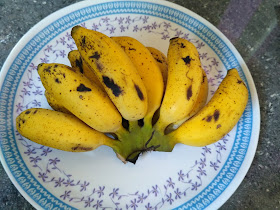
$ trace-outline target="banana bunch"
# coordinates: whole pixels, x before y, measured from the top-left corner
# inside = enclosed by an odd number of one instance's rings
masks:
[[[216,142],[229,132],[236,124],[242,115],[246,106],[248,98],[248,91],[236,69],[228,70],[227,74],[210,101],[206,104],[208,93],[208,83],[206,73],[202,68],[197,50],[191,42],[177,37],[170,40],[167,57],[157,49],[145,46],[137,40],[131,37],[109,37],[99,32],[86,29],[80,26],[76,26],[70,31],[78,49],[72,51],[67,55],[72,67],[56,63],[43,63],[38,65],[38,72],[45,90],[46,99],[53,110],[38,108],[32,108],[24,111],[17,117],[16,122],[17,129],[21,135],[37,143],[65,151],[78,152],[90,151],[102,145],[110,146],[123,162],[129,161],[135,163],[140,154],[147,151],[160,151],[171,152],[177,143],[200,147]]]

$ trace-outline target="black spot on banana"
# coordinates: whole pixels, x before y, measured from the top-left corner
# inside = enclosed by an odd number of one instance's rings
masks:
[[[143,94],[138,85],[135,84],[134,86],[137,92],[138,96],[140,99],[140,100],[144,100],[144,98]]]
[[[218,120],[220,115],[220,111],[219,110],[215,110],[215,111],[213,115],[215,121],[217,121]]]
[[[84,84],[80,84],[77,88],[77,91],[80,92],[86,92],[91,91],[91,88],[86,87]]]
[[[191,61],[191,58],[188,56],[184,57],[186,58],[182,58],[186,65],[189,65]]]
[[[206,120],[207,122],[211,122],[213,116],[211,115],[209,116],[207,116]],[[205,119],[204,117],[203,120]]]
[[[191,100],[190,99],[192,96],[192,85],[190,85],[187,90],[187,100]]]
[[[174,37],[169,40],[170,41],[180,38],[178,37]]]
[[[123,91],[122,90],[117,84],[115,84],[114,80],[106,76],[102,76],[103,80],[103,82],[106,86],[107,87],[110,89],[111,89],[111,90],[114,95],[114,96],[119,97],[120,93],[121,95]]]
[[[89,151],[93,150],[93,147],[87,147],[81,146],[79,143],[77,146],[70,148],[74,151],[80,150],[83,151]]]
[[[61,83],[59,79],[57,77],[55,80],[56,83]]]
[[[80,58],[81,59],[76,59],[75,62],[76,65],[79,69],[81,73],[84,73],[84,70],[82,64],[82,59]]]
[[[93,58],[97,60],[100,58],[100,54],[96,51],[95,53],[94,51],[94,54],[88,58]]]
[[[97,69],[98,69],[101,73],[104,68],[104,65],[98,60],[95,61]]]
[[[155,58],[157,62],[162,63],[163,63],[163,61],[157,58]]]
[[[211,122],[211,121],[214,117],[214,121],[217,121],[218,120],[220,115],[220,111],[216,109],[213,114],[214,115],[209,115],[205,118],[201,119],[204,120],[206,120],[206,122]]]
[[[50,74],[50,68],[52,67],[46,67],[44,70],[45,72],[49,72]],[[37,66],[40,67],[40,65]]]
[[[84,35],[82,38],[81,46],[84,48],[86,45],[86,37]]]

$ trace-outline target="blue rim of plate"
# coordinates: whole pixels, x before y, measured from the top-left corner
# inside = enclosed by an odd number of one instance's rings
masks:
[[[24,192],[28,196],[40,207],[54,209],[71,209],[73,208],[54,196],[39,183],[26,166],[21,156],[15,140],[15,134],[13,118],[14,98],[20,80],[27,67],[42,47],[56,36],[68,29],[87,20],[107,15],[112,15],[129,13],[153,16],[167,20],[177,24],[185,28],[193,33],[205,42],[218,56],[227,69],[236,68],[248,87],[248,82],[241,66],[235,54],[225,42],[212,30],[200,21],[182,11],[165,5],[151,2],[131,1],[119,1],[115,2],[106,2],[88,6],[70,13],[58,19],[47,26],[33,37],[22,49],[12,63],[8,70],[2,85],[0,95],[0,112],[1,122],[0,126],[1,148],[1,153],[9,171],[12,175],[16,182]],[[217,199],[227,188],[238,172],[246,156],[250,141],[252,132],[253,120],[253,107],[251,94],[249,91],[249,98],[248,103],[243,115],[237,125],[237,130],[234,142],[228,158],[218,174],[207,187],[206,187],[197,195],[182,205],[176,208],[193,209],[198,209],[205,208]]]

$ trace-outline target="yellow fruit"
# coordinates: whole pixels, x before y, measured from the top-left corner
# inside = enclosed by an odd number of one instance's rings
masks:
[[[57,102],[59,104],[64,107],[81,120],[83,121],[91,127],[102,132],[113,132],[117,130],[121,127],[121,116],[107,95],[96,85],[92,83],[81,73],[65,65],[52,63],[53,64],[42,64],[38,65],[38,72],[44,87],[54,98]]]
[[[168,64],[168,75],[167,84],[163,101],[160,110],[160,116],[155,128],[163,132],[166,127],[172,123],[179,121],[183,119],[190,113],[194,106],[197,100],[203,79],[203,75],[199,55],[194,45],[190,42],[184,39],[180,38],[174,38],[170,40],[167,58]]]
[[[75,26],[71,32],[73,38],[83,59],[86,63],[94,72],[103,86],[112,101],[125,119],[133,121],[141,119],[146,115],[148,100],[145,87],[141,78],[132,62],[120,46],[107,36],[97,31],[89,30],[79,26]]]
[[[236,124],[242,115],[245,109],[247,103],[248,97],[248,91],[246,86],[240,77],[236,69],[230,69],[225,78],[220,85],[218,89],[213,96],[207,105],[193,117],[184,123],[176,130],[168,135],[171,140],[172,138],[174,142],[180,143],[192,146],[203,146],[211,144],[219,140],[230,131]]]
[[[163,79],[164,85],[165,86],[166,86],[168,74],[168,69],[167,58],[164,53],[163,53],[157,49],[152,47],[147,47],[148,51],[149,50],[156,61],[161,71]]]
[[[30,109],[21,113],[16,119],[16,125],[20,134],[29,139],[40,144],[65,151],[80,152],[93,150],[101,145],[110,146],[124,163],[127,161],[135,163],[140,154],[149,151],[158,151],[171,152],[176,144],[180,143],[191,146],[205,146],[216,142],[229,132],[236,124],[244,112],[248,99],[248,90],[235,68],[230,70],[209,102],[205,106],[208,95],[208,83],[206,74],[202,68],[197,50],[191,42],[181,38],[174,38],[170,40],[167,57],[157,49],[145,46],[132,37],[109,37],[102,33],[75,26],[72,30],[71,34],[79,50],[71,51],[68,56],[73,68],[60,64],[38,64],[38,70],[42,83],[46,90],[45,94],[48,102],[52,108],[61,112],[37,108]],[[108,137],[108,132],[112,138]]]
[[[21,113],[16,119],[16,123],[17,129],[21,135],[39,144],[61,150],[73,152],[84,152],[93,150],[102,145],[109,143],[113,140],[108,137],[102,133],[98,132],[91,128],[74,116],[72,115],[50,110],[39,108],[31,108]]]
[[[162,75],[160,69],[155,60],[148,49],[141,43],[137,40],[131,37],[124,36],[122,37],[110,37],[117,43],[118,43],[128,56],[132,62],[135,66],[138,72],[139,73],[144,84],[147,92],[148,102],[148,108],[146,116],[145,116],[150,122],[155,112],[160,106],[163,97],[164,87]]]
[[[68,53],[68,58],[71,64],[72,68],[77,69],[88,78],[91,82],[95,84],[100,88],[105,91],[102,85],[94,73],[83,61],[81,56],[78,50],[73,50]]]
[[[56,111],[62,112],[64,113],[71,114],[71,112],[61,105],[55,100],[53,96],[46,91],[45,92],[45,96],[47,100],[47,101],[51,108],[52,108]]]
[[[195,103],[193,108],[189,114],[182,120],[175,123],[174,124],[174,128],[177,128],[183,123],[187,120],[191,118],[193,116],[204,107],[207,101],[208,95],[208,82],[207,77],[205,71],[203,71],[203,78],[200,90],[198,96],[198,97]]]

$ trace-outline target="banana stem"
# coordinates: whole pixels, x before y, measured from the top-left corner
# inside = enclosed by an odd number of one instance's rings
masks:
[[[159,119],[154,126],[154,129],[158,131],[157,132],[161,134],[163,137],[166,128],[168,125],[168,123],[164,123],[159,117]]]
[[[128,129],[127,131],[122,125],[115,133],[118,137],[119,139],[119,136],[122,136],[129,133]]]
[[[118,137],[118,140],[114,140],[106,141],[106,145],[111,147],[117,153],[119,158],[124,162],[128,161],[134,163],[135,163],[139,155],[144,152],[149,151],[160,151],[171,152],[175,144],[170,137],[164,134],[165,126],[164,124],[160,123],[156,126],[159,126],[160,130],[153,128],[152,124],[152,120],[153,114],[148,114],[143,120],[133,121],[129,121],[129,128],[127,131],[123,126],[115,133]]]
[[[173,139],[166,135],[165,135],[161,132],[157,130],[154,130],[152,134],[152,138],[146,143],[146,147],[149,148],[154,148],[155,151],[171,152],[173,149],[176,143]]]
[[[138,132],[139,128],[140,130],[139,121],[129,121],[129,132],[133,133]]]
[[[128,161],[135,163],[139,155],[144,152],[150,150],[155,150],[155,147],[152,145],[148,147],[147,146],[152,138],[153,130],[151,121],[152,117],[148,117],[142,121],[130,121],[129,124],[129,131],[122,127],[122,128],[118,130],[115,134],[118,136],[118,140],[115,140],[111,139],[111,141],[106,141],[106,145],[111,147],[118,155],[118,156],[123,162]]]
[[[152,129],[152,122],[153,114],[151,114],[147,115],[144,119],[144,125],[147,126],[151,127]]]

